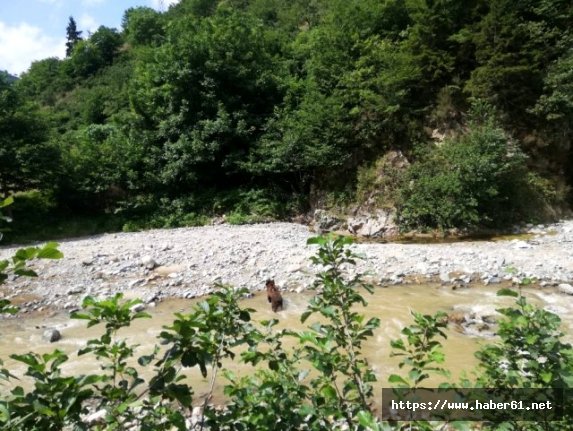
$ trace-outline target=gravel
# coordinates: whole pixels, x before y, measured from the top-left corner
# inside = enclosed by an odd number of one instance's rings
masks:
[[[224,225],[101,235],[85,238],[60,241],[60,248],[65,257],[60,260],[37,260],[30,265],[40,274],[37,278],[16,277],[2,286],[8,299],[26,296],[26,301],[21,302],[22,311],[27,312],[46,308],[76,309],[86,295],[105,297],[123,291],[128,297],[139,297],[146,303],[154,303],[168,297],[192,298],[210,293],[216,283],[225,283],[254,290],[262,290],[266,279],[273,278],[281,288],[299,292],[310,285],[316,271],[308,259],[316,252],[316,246],[308,246],[305,241],[314,235],[306,226],[289,223],[274,223],[243,226]],[[531,238],[500,241],[483,241],[434,244],[360,243],[351,247],[365,258],[358,263],[357,271],[367,271],[373,280],[382,284],[400,284],[415,276],[457,285],[478,282],[485,284],[498,283],[503,280],[519,282],[526,278],[536,278],[542,287],[571,283],[573,279],[573,219],[550,225],[530,226]],[[0,248],[0,259],[9,258],[18,247]]]

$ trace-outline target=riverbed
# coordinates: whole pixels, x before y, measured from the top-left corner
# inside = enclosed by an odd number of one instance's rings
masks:
[[[255,295],[244,305],[257,309],[255,319],[261,321],[275,316],[262,293],[266,279],[274,278],[286,297],[286,309],[276,314],[283,327],[300,328],[299,318],[312,294],[308,289],[320,269],[312,265],[310,258],[318,249],[306,242],[314,234],[305,226],[289,223],[273,223],[247,226],[225,225],[111,234],[62,241],[60,246],[64,259],[34,261],[31,265],[40,276],[33,278],[11,276],[2,287],[0,294],[22,308],[17,316],[0,320],[0,356],[15,374],[21,374],[25,367],[8,358],[11,353],[46,352],[58,347],[70,354],[70,361],[63,367],[67,372],[94,373],[94,362],[74,354],[89,338],[99,335],[98,327],[85,330],[85,321],[70,321],[69,313],[80,308],[83,298],[88,295],[103,299],[121,291],[128,298],[141,298],[154,319],[139,321],[121,335],[140,345],[139,354],[149,353],[162,326],[172,322],[174,311],[186,311],[203,296],[210,294],[219,282],[247,288]],[[448,330],[448,340],[444,342],[448,367],[456,378],[462,370],[469,371],[475,364],[474,353],[481,343],[493,340],[495,329],[495,309],[512,298],[497,298],[496,291],[503,287],[532,282],[524,291],[537,304],[561,316],[569,340],[573,331],[573,221],[564,221],[550,225],[534,226],[516,236],[447,243],[356,243],[351,248],[362,257],[348,273],[362,272],[377,287],[364,313],[382,319],[381,327],[366,345],[364,352],[376,373],[379,387],[384,385],[389,375],[397,371],[398,358],[390,358],[390,340],[398,337],[401,329],[412,322],[410,310],[431,313],[442,310],[455,315]],[[54,344],[42,339],[42,333],[49,328],[58,329],[63,338]],[[190,379],[198,394],[205,390],[206,381],[196,373],[190,372]],[[18,247],[0,248],[0,258],[9,258]],[[250,372],[236,363],[225,365],[240,372]],[[220,396],[224,382],[220,380],[215,392]]]

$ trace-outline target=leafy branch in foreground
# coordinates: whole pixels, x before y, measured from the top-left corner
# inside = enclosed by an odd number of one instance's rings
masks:
[[[40,423],[50,417],[57,416],[53,423],[57,424],[59,419],[76,414],[83,397],[89,394],[82,389],[87,383],[81,379],[70,378],[62,380],[58,373],[58,361],[62,352],[56,351],[49,355],[41,356],[37,354],[19,355],[12,355],[12,358],[29,366],[27,374],[35,378],[36,384],[35,391],[28,395],[28,401],[22,403],[25,407],[29,400],[34,400],[33,409],[24,408],[19,414],[18,410],[24,397],[24,391],[19,386],[12,391],[13,401],[0,400],[0,425],[4,424],[11,429],[15,426],[25,428],[30,424],[30,419],[36,423]],[[4,284],[11,273],[16,276],[37,277],[36,273],[27,266],[27,262],[34,259],[59,259],[64,256],[57,248],[59,244],[51,242],[41,247],[31,247],[20,249],[9,259],[0,259],[0,285]],[[0,298],[0,316],[4,314],[16,314],[19,310],[8,299]],[[8,381],[17,378],[7,369],[2,367],[3,363],[0,359],[0,380]],[[0,201],[0,220],[11,221],[8,217],[3,216],[1,210],[13,204],[13,198],[9,197]],[[52,365],[48,373],[47,364],[51,361]],[[44,400],[37,394],[46,394]],[[13,421],[13,416],[20,417],[17,421]],[[69,394],[74,394],[70,399]],[[67,402],[62,403],[64,398]],[[75,389],[70,388],[75,385]]]
[[[497,332],[499,340],[482,346],[475,355],[479,360],[479,377],[476,384],[482,387],[509,388],[521,388],[563,390],[566,398],[573,387],[573,347],[568,343],[563,342],[564,333],[560,330],[561,322],[560,316],[529,303],[520,290],[506,289],[498,290],[498,296],[507,296],[515,298],[515,305],[496,310],[505,318],[500,320]],[[569,401],[565,398],[565,407],[563,419],[559,421],[545,421],[541,411],[538,422],[533,424],[529,423],[511,422],[495,424],[495,427],[505,427],[509,429],[533,431],[542,430],[560,430],[573,429],[573,410]]]
[[[326,323],[315,323],[299,335],[306,357],[316,370],[320,371],[319,376],[311,380],[311,386],[317,389],[313,402],[316,407],[338,419],[344,419],[351,428],[358,414],[363,411],[369,411],[373,393],[371,383],[377,380],[361,352],[362,343],[373,335],[373,330],[380,326],[380,319],[374,317],[365,322],[364,316],[354,309],[358,304],[366,307],[367,303],[361,294],[359,288],[364,288],[367,292],[372,293],[372,287],[364,283],[359,274],[348,280],[344,277],[343,266],[354,265],[358,256],[347,247],[353,241],[345,236],[334,237],[318,237],[309,239],[307,243],[319,245],[318,255],[311,258],[314,264],[323,266],[324,270],[318,274],[315,286],[321,292],[311,299],[307,310],[300,319],[304,323],[312,315],[317,314],[326,319]]]
[[[18,386],[11,390],[10,397],[0,402],[0,424],[4,430],[40,430],[52,431],[62,430],[66,424],[76,424],[80,430],[88,428],[82,425],[81,414],[85,412],[85,402],[94,396],[93,384],[99,380],[98,376],[93,375],[67,376],[62,375],[61,365],[68,360],[68,356],[56,348],[53,352],[44,354],[30,353],[22,355],[11,355],[11,358],[26,365],[27,369],[25,375],[31,377],[34,383],[33,389],[27,393],[22,387]]]
[[[252,375],[240,378],[230,372],[225,373],[229,382],[224,391],[230,398],[224,413],[210,415],[208,425],[215,430],[265,430],[279,426],[285,430],[319,430],[345,428],[354,430],[381,429],[371,410],[373,398],[372,383],[375,377],[361,351],[362,345],[379,325],[379,319],[375,318],[365,321],[364,316],[356,311],[356,306],[367,305],[359,289],[372,292],[371,286],[365,286],[359,275],[347,280],[344,272],[345,266],[354,265],[358,256],[348,249],[351,240],[343,237],[317,237],[309,240],[309,244],[318,244],[318,252],[312,261],[322,269],[315,283],[316,294],[301,317],[301,322],[305,323],[311,316],[319,319],[302,331],[288,330],[272,331],[278,321],[263,321],[264,329],[250,333],[252,344],[247,351],[241,354],[241,361],[258,367]],[[288,351],[284,346],[288,340],[296,345]]]
[[[179,380],[175,367],[179,365],[185,367],[198,366],[204,378],[208,373],[207,365],[211,364],[211,377],[209,385],[209,390],[202,403],[202,415],[204,415],[212,396],[218,372],[222,365],[222,360],[228,358],[232,360],[235,356],[234,348],[245,343],[252,344],[250,334],[254,330],[250,322],[253,309],[240,307],[238,302],[244,295],[248,293],[248,289],[235,289],[230,286],[218,285],[219,290],[215,292],[206,300],[199,303],[194,309],[192,313],[187,314],[175,313],[177,319],[159,335],[163,342],[170,346],[163,358],[158,361],[159,373],[149,382],[152,393],[164,392],[181,402],[181,398],[177,395],[183,387],[174,383]],[[189,396],[187,407],[191,407],[191,390],[185,386]],[[205,419],[201,417],[200,422],[202,428]]]
[[[99,301],[89,296],[84,299],[82,306],[84,312],[73,312],[71,318],[87,320],[89,327],[104,323],[106,332],[98,339],[92,339],[87,342],[87,346],[78,352],[78,357],[92,352],[100,364],[103,374],[98,376],[97,397],[99,401],[98,408],[106,410],[108,424],[120,426],[128,421],[134,420],[135,416],[128,407],[138,399],[134,390],[145,381],[139,377],[138,370],[127,362],[133,357],[137,346],[128,344],[127,340],[118,338],[118,332],[121,328],[128,327],[134,320],[142,318],[151,318],[149,314],[133,309],[142,301],[138,300],[122,301],[123,296],[120,292],[112,297]]]
[[[407,366],[409,370],[406,378],[393,373],[389,378],[389,383],[395,384],[401,388],[419,388],[424,381],[430,378],[430,373],[435,373],[449,378],[449,372],[440,366],[445,360],[442,343],[436,337],[447,338],[444,331],[447,326],[447,315],[441,311],[433,315],[426,315],[416,312],[412,312],[415,323],[402,329],[401,333],[406,337],[406,342],[402,339],[392,340],[391,345],[393,349],[391,356],[399,356],[404,358],[399,365],[400,369]]]
[[[57,249],[58,244],[54,242],[50,242],[41,247],[31,247],[17,250],[15,254],[9,259],[0,260],[0,284],[3,284],[8,278],[9,274],[13,274],[16,276],[37,277],[37,273],[27,266],[27,262],[36,259],[60,259],[64,255]],[[17,307],[11,305],[10,301],[0,298],[0,313],[14,314],[18,311]]]

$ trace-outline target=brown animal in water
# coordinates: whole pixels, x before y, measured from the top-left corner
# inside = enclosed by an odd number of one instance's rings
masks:
[[[279,308],[283,311],[283,299],[281,294],[278,288],[275,284],[274,280],[266,280],[266,285],[268,302],[272,304],[272,309],[275,313]]]

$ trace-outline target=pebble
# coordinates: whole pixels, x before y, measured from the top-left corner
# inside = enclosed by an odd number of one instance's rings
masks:
[[[76,286],[78,287],[73,287],[67,290],[66,294],[72,295],[79,294],[84,292],[84,287],[80,286]]]
[[[5,285],[16,291],[26,286],[26,293],[38,296],[39,300],[31,304],[24,304],[23,313],[48,304],[55,308],[76,308],[87,293],[95,297],[108,297],[127,289],[140,288],[145,302],[156,302],[171,296],[192,298],[209,293],[217,280],[236,286],[245,286],[252,291],[259,291],[267,278],[274,278],[300,292],[297,287],[312,284],[317,268],[308,261],[318,248],[305,243],[313,235],[306,226],[289,223],[274,223],[243,226],[223,225],[129,233],[66,241],[59,246],[65,257],[60,260],[38,262],[37,271],[39,276],[32,280],[20,276]],[[370,271],[373,280],[381,280],[386,284],[404,284],[406,276],[436,276],[443,283],[457,283],[461,286],[476,278],[486,284],[496,284],[504,280],[521,279],[525,276],[536,279],[544,285],[569,284],[573,278],[573,261],[570,249],[573,241],[573,220],[541,227],[535,237],[527,240],[461,242],[448,244],[386,244],[367,243],[355,244],[352,249],[365,257],[357,261],[356,273]],[[179,268],[165,274],[156,274],[159,261],[163,266]],[[0,259],[9,258],[17,248],[0,249]],[[462,273],[457,282],[449,274]],[[517,271],[510,273],[504,269],[512,267]],[[571,289],[559,288],[567,294]],[[553,232],[549,236],[542,232]]]
[[[445,272],[440,272],[439,277],[441,282],[444,283],[448,283],[451,281],[450,278],[449,274]]]
[[[42,338],[47,341],[51,343],[59,341],[62,337],[61,338],[61,333],[56,329],[48,329],[43,332]]]
[[[145,268],[150,270],[156,267],[157,265],[157,263],[151,256],[147,255],[141,259],[141,263]]]
[[[146,307],[144,303],[140,303],[133,305],[130,309],[131,312],[135,313],[143,311]]]

